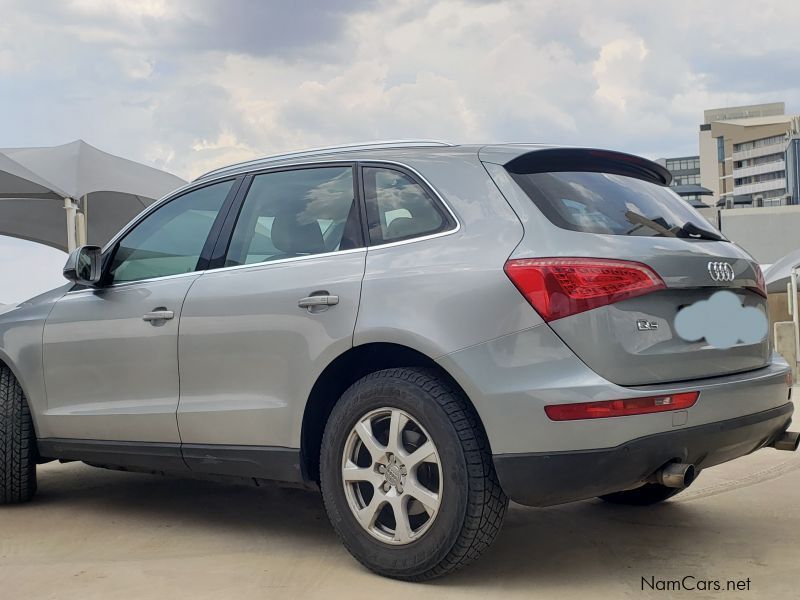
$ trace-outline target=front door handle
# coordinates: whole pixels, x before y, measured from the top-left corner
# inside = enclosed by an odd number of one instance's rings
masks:
[[[303,298],[298,301],[298,307],[309,309],[320,307],[326,307],[335,305],[339,303],[339,297],[336,295],[330,295],[326,293],[320,293]]]
[[[174,312],[170,310],[162,309],[158,309],[151,312],[145,314],[142,318],[145,322],[156,322],[170,320],[174,318]]]

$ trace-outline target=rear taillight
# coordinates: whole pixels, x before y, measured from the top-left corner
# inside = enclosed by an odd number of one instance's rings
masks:
[[[506,262],[504,270],[513,283],[545,321],[550,321],[623,300],[652,292],[666,287],[663,281],[651,268],[641,263],[630,261],[586,258],[544,258],[540,259],[511,259]]]
[[[756,287],[752,288],[748,288],[766,298],[768,295],[766,284],[762,269],[756,264],[754,268],[756,276]]]
[[[604,401],[554,405],[545,406],[545,412],[552,421],[562,421],[627,416],[669,411],[689,408],[696,403],[700,392],[694,391],[675,394]]]

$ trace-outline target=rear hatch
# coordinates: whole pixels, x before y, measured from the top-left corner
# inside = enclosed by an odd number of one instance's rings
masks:
[[[759,266],[745,251],[726,240],[707,220],[666,186],[670,177],[666,170],[651,161],[617,153],[569,149],[538,150],[503,165],[530,209],[523,218],[526,235],[506,265],[506,273],[553,330],[589,367],[608,380],[623,385],[640,385],[708,377],[760,368],[768,363],[771,350],[767,333],[766,295]],[[692,318],[679,314],[692,306]],[[755,319],[759,335],[752,333]],[[561,153],[561,160],[555,160],[553,154]]]

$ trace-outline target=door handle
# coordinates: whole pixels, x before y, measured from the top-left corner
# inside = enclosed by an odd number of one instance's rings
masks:
[[[317,295],[313,295],[303,298],[298,301],[298,306],[301,308],[305,308],[310,309],[316,307],[326,307],[335,305],[339,303],[339,297],[335,295],[321,294]]]
[[[174,318],[174,312],[169,310],[163,309],[159,309],[145,314],[142,318],[145,322],[154,322],[170,320]]]

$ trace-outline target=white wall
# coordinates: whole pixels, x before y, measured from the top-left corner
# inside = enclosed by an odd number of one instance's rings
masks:
[[[710,207],[706,208],[697,208],[696,210],[708,221],[716,228],[718,227],[718,210],[714,207]]]
[[[776,207],[728,209],[720,211],[721,229],[723,234],[752,254],[757,261],[763,264],[771,264],[792,251],[800,249],[800,206],[780,206]]]

